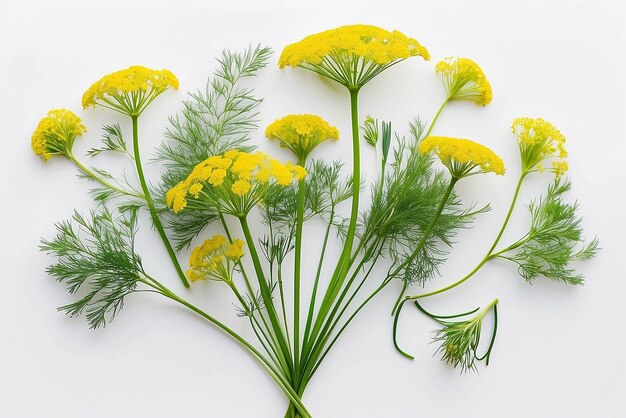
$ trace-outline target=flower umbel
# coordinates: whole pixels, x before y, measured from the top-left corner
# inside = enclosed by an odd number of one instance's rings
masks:
[[[193,202],[193,207],[200,209],[210,207],[235,216],[242,216],[248,213],[251,208],[261,201],[269,187],[282,186],[290,186],[294,180],[301,180],[307,175],[306,171],[303,167],[289,163],[284,164],[268,155],[261,152],[249,153],[232,150],[221,155],[212,156],[196,166],[187,179],[181,182],[168,191],[166,195],[166,203],[176,214]]]
[[[541,118],[520,117],[514,120],[512,126],[512,130],[517,139],[522,159],[522,168],[524,173],[535,171],[544,172],[543,161],[552,159],[551,170],[558,177],[564,174],[568,169],[568,165],[566,161],[567,152],[564,146],[566,140],[562,133],[553,125]]]
[[[223,281],[228,283],[232,283],[232,272],[234,265],[243,255],[244,241],[236,239],[230,244],[225,237],[221,235],[215,235],[193,250],[189,260],[190,269],[186,273],[190,281],[194,282],[200,280],[212,280]]]
[[[491,172],[499,175],[503,175],[505,171],[504,164],[501,158],[490,149],[485,146],[470,140],[466,139],[453,138],[440,136],[429,136],[420,143],[419,147],[419,151],[423,154],[433,151],[449,170],[453,178],[459,179],[470,175]],[[477,166],[480,170],[472,172]]]
[[[403,60],[413,56],[421,56],[427,61],[430,57],[429,52],[417,40],[410,38],[398,31],[391,32],[375,26],[367,25],[349,25],[325,31],[309,36],[298,42],[288,45],[283,51],[278,63],[280,69],[286,66],[295,67],[301,67],[331,79],[349,88],[360,88],[385,69]]]
[[[64,109],[55,109],[49,111],[46,116],[42,118],[32,136],[31,143],[34,153],[46,161],[53,155],[61,155],[70,156],[72,151],[73,144],[76,138],[86,132],[86,128],[82,123],[80,118],[71,111]]]
[[[481,68],[473,61],[467,58],[459,58],[449,57],[439,62],[436,66],[436,72],[441,73],[448,100],[468,100],[484,106],[490,103],[492,99],[492,88]]]
[[[304,161],[313,150],[321,143],[329,139],[339,140],[339,133],[337,128],[333,126],[317,115],[305,114],[298,115],[288,115],[275,121],[266,128],[265,135],[269,138],[279,141],[281,147],[290,149],[300,161]]]
[[[92,85],[84,94],[82,100],[83,108],[99,106],[111,109],[130,116],[139,116],[154,99],[169,88],[177,89],[179,84],[174,74],[168,70],[155,70],[141,66],[132,66],[128,68],[106,75]]]

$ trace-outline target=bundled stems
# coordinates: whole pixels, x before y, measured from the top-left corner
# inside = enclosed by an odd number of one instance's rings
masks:
[[[230,328],[204,311],[178,296],[156,280],[148,276],[144,279],[140,279],[143,283],[151,287],[156,291],[166,297],[186,307],[197,314],[201,316],[220,329],[232,338],[243,348],[246,349],[276,383],[289,399],[296,409],[302,418],[311,418],[310,414],[302,403],[298,395],[292,388],[290,383],[283,374],[279,371],[253,346],[242,337]]]
[[[172,262],[181,281],[185,288],[189,288],[189,284],[175,254],[158,216],[153,199],[152,198],[143,171],[139,149],[138,134],[138,116],[135,115],[131,116],[133,133],[133,142],[134,158],[138,175],[143,193],[152,219],[154,225],[158,232]]]

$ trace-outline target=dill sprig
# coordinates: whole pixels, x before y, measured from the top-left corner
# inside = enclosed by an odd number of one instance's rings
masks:
[[[101,208],[86,215],[75,212],[71,219],[56,224],[57,234],[52,240],[42,240],[40,250],[57,257],[58,261],[47,268],[47,273],[65,284],[69,293],[76,294],[80,292],[83,296],[74,302],[58,308],[73,318],[84,313],[91,328],[103,327],[122,309],[125,296],[133,292],[144,273],[140,257],[135,251],[135,235],[137,227],[136,210],[114,216],[105,206]]]
[[[441,360],[455,368],[460,367],[460,372],[477,371],[476,361],[486,360],[488,366],[497,333],[497,309],[498,299],[494,299],[488,306],[481,310],[477,308],[468,312],[452,315],[436,315],[427,311],[415,300],[415,304],[420,311],[434,320],[442,326],[435,333],[432,341],[441,343],[437,351],[441,355]],[[487,313],[493,309],[494,323],[491,338],[488,347],[482,356],[478,354],[482,330],[482,323]],[[475,315],[460,321],[459,318]]]
[[[127,144],[124,138],[120,125],[116,123],[112,125],[106,125],[103,127],[104,133],[102,137],[102,146],[99,148],[92,148],[86,152],[91,156],[96,156],[104,152],[117,152],[122,153],[132,159],[134,159],[133,155],[128,151]]]
[[[584,280],[583,275],[576,272],[570,265],[575,262],[589,260],[599,251],[599,240],[595,238],[585,245],[583,235],[581,220],[577,215],[578,203],[565,203],[563,197],[571,188],[571,182],[567,179],[556,178],[548,188],[546,195],[532,202],[528,206],[532,219],[529,232],[510,246],[494,254],[494,256],[509,260],[517,264],[519,273],[526,281],[531,282],[539,276],[555,280],[561,280],[566,283],[576,285],[582,284]]]

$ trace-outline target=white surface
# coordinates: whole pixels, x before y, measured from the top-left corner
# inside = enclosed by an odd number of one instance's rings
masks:
[[[432,67],[439,59],[452,55],[472,57],[483,67],[494,88],[494,102],[486,108],[456,102],[445,111],[435,132],[473,138],[490,146],[504,158],[509,170],[506,177],[482,176],[461,183],[459,191],[467,201],[492,202],[493,211],[477,220],[475,229],[463,232],[441,279],[430,284],[433,289],[464,273],[476,263],[498,228],[509,201],[518,168],[516,149],[508,127],[516,115],[542,116],[557,125],[567,137],[573,186],[572,199],[579,199],[586,232],[599,235],[603,250],[597,258],[579,269],[589,278],[585,287],[573,288],[539,279],[532,287],[524,283],[511,265],[493,263],[459,290],[426,302],[431,309],[448,312],[483,305],[497,295],[500,299],[500,329],[490,367],[481,366],[480,374],[460,375],[431,356],[435,347],[428,343],[433,324],[408,308],[401,322],[401,343],[417,357],[412,363],[397,354],[392,347],[390,308],[398,288],[390,288],[368,307],[333,349],[303,398],[315,417],[542,418],[623,417],[626,404],[623,319],[625,315],[624,198],[626,27],[624,1],[519,1],[371,2],[247,2],[87,1],[3,1],[0,5],[0,74],[2,145],[0,156],[2,207],[0,334],[0,417],[282,417],[286,404],[283,395],[245,353],[198,318],[152,295],[131,297],[117,320],[104,330],[90,331],[83,320],[68,320],[54,309],[69,300],[63,288],[45,275],[44,268],[52,260],[37,251],[38,239],[53,234],[53,222],[68,217],[74,208],[89,209],[88,185],[76,178],[74,168],[59,158],[44,164],[30,151],[30,134],[49,108],[68,107],[79,113],[91,131],[76,143],[81,152],[98,143],[101,124],[119,119],[108,111],[80,111],[80,96],[90,84],[104,74],[134,64],[170,69],[180,78],[181,90],[160,96],[141,119],[142,145],[145,156],[161,141],[167,115],[176,112],[186,91],[202,88],[222,47],[240,49],[258,41],[280,50],[286,44],[323,29],[358,22],[399,29],[426,45],[434,58],[429,62],[414,58],[391,69],[367,86],[361,96],[361,113],[392,120],[399,130],[415,115],[430,119],[444,94]],[[285,113],[316,112],[339,127],[344,140],[319,150],[330,158],[340,153],[349,161],[349,122],[347,94],[299,70],[278,70],[273,64],[252,84],[264,99],[262,127]],[[245,323],[234,318],[230,297],[223,286],[209,282],[190,291],[188,297],[249,336]],[[148,268],[181,293],[158,239],[144,227],[140,245]],[[522,203],[542,191],[549,178],[536,176],[523,188]],[[508,238],[523,230],[528,219],[520,205]],[[254,139],[277,155],[288,156],[265,142],[260,129]],[[155,180],[160,169],[152,165],[147,171]],[[375,158],[366,147],[365,167]],[[315,223],[306,233],[317,233]]]

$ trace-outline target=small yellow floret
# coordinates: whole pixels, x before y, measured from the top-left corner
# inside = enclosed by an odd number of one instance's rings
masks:
[[[189,261],[190,268],[187,272],[187,277],[192,281],[211,279],[228,282],[232,282],[231,276],[232,268],[230,261],[237,262],[243,255],[244,242],[238,239],[229,244],[225,237],[221,235],[215,235],[205,241],[194,249],[191,254]]]
[[[70,110],[62,109],[55,109],[49,111],[47,115],[41,119],[31,138],[31,145],[35,154],[40,156],[43,160],[47,160],[54,154],[67,155],[71,153],[73,144],[76,138],[86,132],[86,128],[79,117]]]
[[[541,172],[543,171],[542,162],[547,159],[555,159],[552,163],[552,170],[557,177],[562,175],[568,170],[568,166],[566,162],[567,152],[565,148],[565,144],[566,140],[563,134],[552,124],[541,118],[520,117],[515,119],[512,125],[512,130],[517,139],[520,152],[522,157],[523,167],[525,171],[535,170]]]
[[[288,115],[275,121],[267,127],[265,133],[266,137],[279,141],[281,147],[290,149],[299,159],[303,160],[321,143],[329,139],[339,140],[339,133],[337,128],[331,125],[319,116],[310,114],[300,114],[298,115]]]
[[[442,75],[447,94],[450,100],[469,100],[481,105],[485,106],[492,101],[492,88],[483,71],[475,62],[467,58],[457,58],[449,57],[439,62],[436,66],[436,71]]]
[[[505,171],[504,164],[500,157],[487,147],[471,140],[438,136],[429,136],[420,143],[419,147],[419,151],[423,154],[433,151],[437,155],[444,165],[449,168],[453,176],[458,177],[462,177],[466,175],[475,167],[479,167],[484,172],[492,172],[499,175],[503,175]]]
[[[92,85],[84,94],[82,100],[83,108],[99,105],[133,116],[139,115],[153,99],[171,87],[177,90],[179,83],[174,74],[168,70],[156,70],[136,65],[122,70],[106,75]]]

